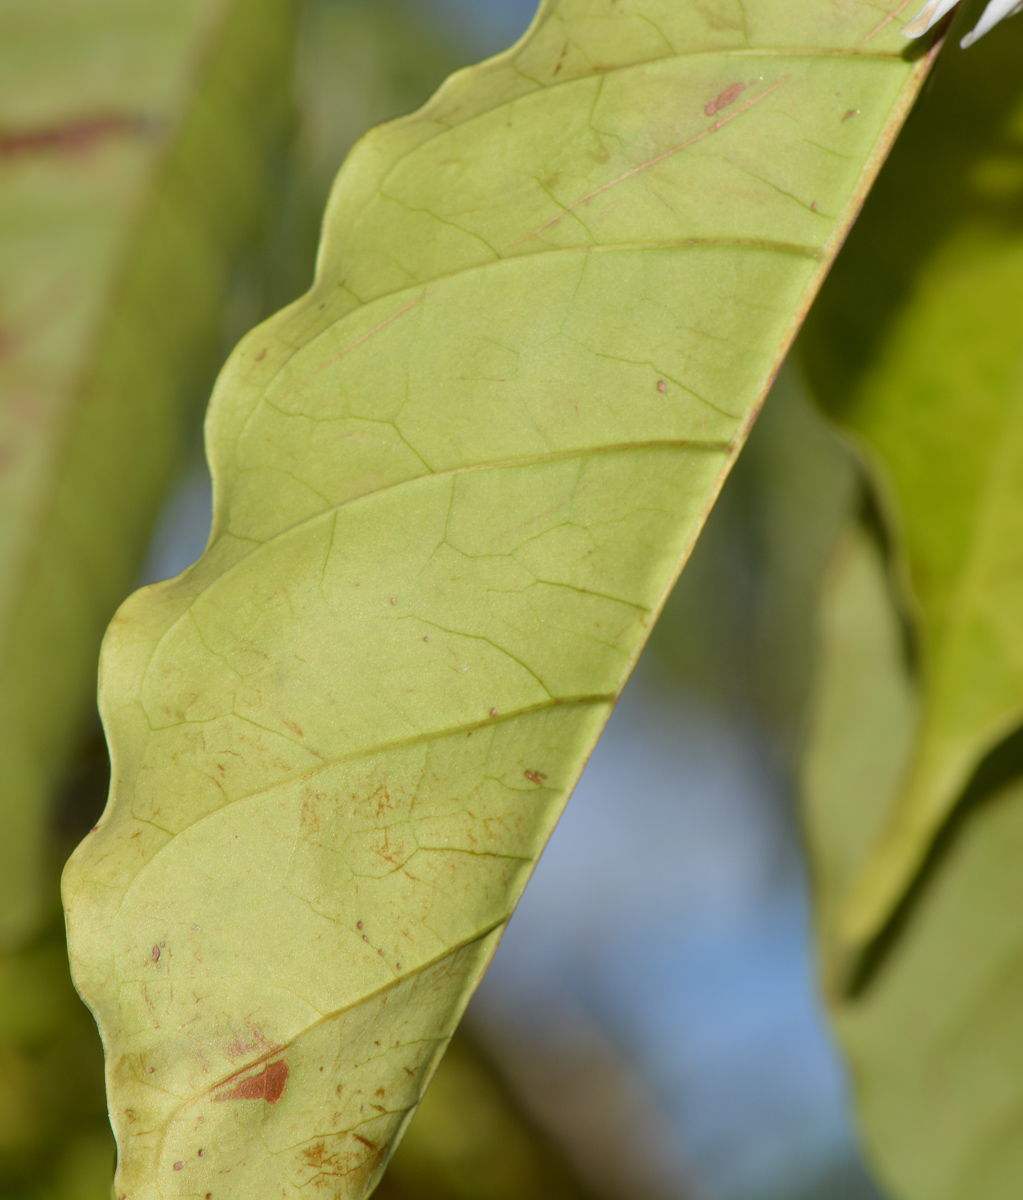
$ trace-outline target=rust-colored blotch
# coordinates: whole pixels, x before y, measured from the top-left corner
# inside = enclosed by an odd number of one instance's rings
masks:
[[[262,1072],[242,1080],[230,1091],[222,1092],[214,1097],[214,1101],[239,1100],[254,1100],[261,1099],[271,1104],[278,1102],[284,1094],[290,1073],[287,1063],[283,1060],[279,1060],[266,1066]]]
[[[736,83],[723,91],[716,97],[705,104],[704,111],[706,116],[711,117],[733,104],[745,90],[746,85],[742,83]]]

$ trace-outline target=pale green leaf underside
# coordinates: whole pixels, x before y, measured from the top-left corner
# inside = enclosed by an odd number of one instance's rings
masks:
[[[0,849],[0,945],[30,937],[55,899],[44,866],[54,790],[93,707],[96,654],[109,615],[135,581],[158,504],[178,456],[186,414],[211,373],[230,270],[257,217],[267,146],[282,125],[284,76],[293,11],[288,0],[9,0],[0,9],[0,710],[0,810],[5,836]]]
[[[1023,1148],[1018,1131],[1023,1095],[1023,978],[1020,968],[1023,927],[1019,864],[1023,846],[1023,790],[1017,778],[978,800],[948,834],[863,991],[849,998],[833,988],[830,998],[837,1031],[854,1071],[860,1123],[874,1165],[893,1194],[906,1200],[1013,1200],[1023,1188]],[[867,538],[855,534],[842,550],[824,605],[820,689],[807,762],[807,818],[815,865],[820,945],[826,972],[842,966],[841,915],[851,887],[883,822],[913,746],[919,704],[881,555]]]
[[[823,271],[927,68],[898,57],[898,38],[880,6],[568,0],[546,4],[528,40],[504,57],[454,78],[420,114],[377,131],[357,147],[334,189],[314,291],[242,341],[219,382],[207,426],[217,500],[208,554],[179,580],[139,594],[121,609],[104,648],[101,700],[114,755],[113,799],[100,825],[71,862],[64,883],[76,980],[96,1012],[107,1047],[112,1113],[122,1155],[117,1192],[132,1196],[294,1194],[311,1184],[346,1198],[366,1195],[425,1083],[618,694]]]

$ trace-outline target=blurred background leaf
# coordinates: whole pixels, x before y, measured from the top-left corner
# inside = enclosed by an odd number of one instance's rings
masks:
[[[469,1033],[457,1031],[402,1142],[396,1152],[376,1196],[383,1200],[585,1200],[591,1194],[581,1185],[550,1138],[531,1122]]]
[[[161,502],[181,456],[189,422],[209,387],[225,323],[225,302],[240,258],[258,231],[270,191],[267,180],[287,126],[292,6],[289,0],[191,0],[171,5],[154,0],[9,0],[0,13],[0,263],[0,721],[0,807],[5,835],[0,847],[0,942],[16,947],[57,912],[56,863],[46,839],[55,790],[94,711],[95,667],[101,632],[136,577]]]
[[[836,1025],[854,1070],[861,1120],[872,1159],[896,1196],[909,1200],[1010,1200],[1023,1187],[1023,1145],[1018,1135],[1023,1093],[1023,892],[1019,864],[1023,851],[1023,789],[1017,748],[980,777],[933,848],[925,868],[875,954],[870,977],[852,997],[832,986],[831,999]],[[819,944],[825,969],[834,962],[843,899],[888,812],[913,746],[919,699],[882,549],[866,529],[852,527],[837,552],[822,611],[820,683],[806,765],[806,822],[815,864]]]
[[[803,346],[815,396],[856,448],[870,493],[862,522],[842,539],[822,611],[820,676],[805,771],[806,806],[824,978],[838,1034],[853,1066],[861,1125],[874,1163],[895,1194],[905,1200],[1003,1200],[1023,1189],[1020,1113],[1023,1109],[1023,951],[1020,891],[1023,677],[1023,99],[1017,67],[1023,48],[1023,23],[1011,22],[965,54],[949,45],[804,329]]]
[[[1023,97],[1016,68],[1023,50],[1023,22],[1009,22],[966,54],[951,44],[939,61],[928,90],[888,162],[806,326],[803,340],[813,388],[823,407],[853,439],[863,457],[891,543],[892,568],[911,633],[922,705],[913,751],[875,849],[863,862],[846,898],[843,937],[853,963],[889,920],[981,761],[1023,721],[1023,441]]]

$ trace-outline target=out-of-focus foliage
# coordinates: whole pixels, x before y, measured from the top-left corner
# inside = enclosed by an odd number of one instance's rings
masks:
[[[550,1143],[523,1115],[472,1040],[456,1032],[375,1196],[382,1200],[528,1200],[584,1200],[587,1194]]]
[[[904,778],[876,843],[847,894],[841,933],[852,965],[883,928],[918,873],[929,849],[985,756],[1020,725],[1023,714],[1023,569],[1023,218],[1023,97],[1017,67],[1023,53],[1023,22],[1013,21],[965,54],[953,47],[941,57],[932,85],[880,179],[806,327],[807,358],[818,400],[861,449],[892,544],[892,567],[909,627],[921,700],[919,724]]]
[[[839,1034],[854,1069],[860,1118],[874,1163],[899,1200],[1008,1200],[1023,1192],[1023,923],[1023,754],[1019,729],[1023,707],[1023,101],[1017,67],[1023,52],[1023,23],[1011,22],[966,54],[950,49],[875,189],[805,330],[808,361],[820,403],[858,447],[873,495],[869,527],[849,534],[837,556],[822,615],[821,674],[806,768],[806,795],[824,979]]]
[[[1023,1100],[1023,781],[1018,748],[1005,762],[993,762],[944,831],[901,914],[880,945],[868,980],[853,997],[829,988],[836,1026],[855,1073],[858,1108],[868,1150],[881,1178],[899,1200],[1014,1200],[1023,1185],[1023,1145],[1018,1132]],[[819,946],[826,972],[841,979],[839,929],[844,901],[895,798],[914,743],[920,692],[907,660],[905,632],[893,598],[882,550],[864,530],[851,530],[838,551],[823,605],[820,684],[806,767],[807,821],[817,887]]]
[[[56,872],[46,844],[54,791],[91,716],[99,638],[116,605],[135,580],[156,511],[180,453],[188,414],[209,385],[234,263],[253,234],[267,198],[269,158],[286,122],[292,0],[8,0],[0,9],[0,819],[0,942],[12,947],[32,936],[56,909]]]
[[[107,1120],[102,1071],[102,1054],[91,1017],[75,993],[69,977],[63,927],[58,923],[29,947],[0,956],[0,1194],[8,1196],[54,1197],[58,1200],[100,1200],[108,1194],[115,1149]]]
[[[797,366],[787,363],[773,387],[764,408],[651,638],[652,666],[668,673],[735,720],[756,723],[776,739],[780,753],[793,765],[799,758],[813,667],[813,630],[821,580],[836,537],[860,498],[853,457],[811,403]]]
[[[65,871],[65,891],[74,975],[96,1010],[108,1053],[111,1106],[120,1148],[118,1188],[134,1197],[323,1186],[354,1198],[371,1190],[413,1109],[751,423],[763,394],[928,66],[902,58],[894,29],[876,31],[877,9],[747,2],[745,21],[689,2],[552,0],[519,48],[452,79],[423,111],[364,138],[337,180],[313,291],[243,340],[222,374],[206,426],[217,502],[210,548],[194,569],[122,605],[104,647],[101,697],[115,764],[110,806]]]

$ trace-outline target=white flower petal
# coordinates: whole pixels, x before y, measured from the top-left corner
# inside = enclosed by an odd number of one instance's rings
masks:
[[[929,0],[913,20],[906,24],[902,29],[902,34],[908,38],[915,38],[927,32],[950,11],[956,6],[959,0]],[[993,4],[998,0],[992,0]],[[1010,1],[1016,4],[1016,0]]]
[[[978,23],[972,32],[961,40],[961,47],[966,49],[1002,20],[1023,10],[1023,0],[990,0]]]

